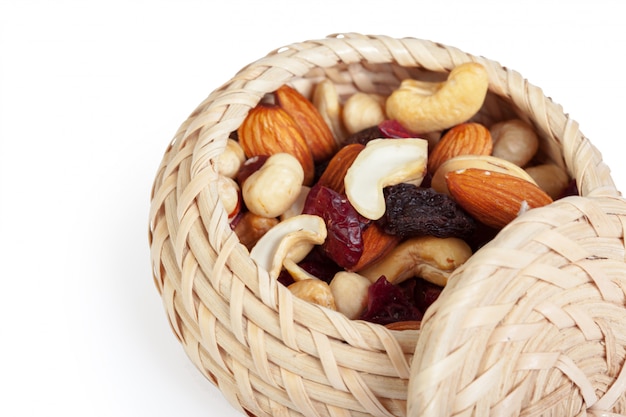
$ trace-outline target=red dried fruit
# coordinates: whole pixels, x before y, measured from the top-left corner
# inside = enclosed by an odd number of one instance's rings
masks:
[[[238,172],[236,178],[237,182],[242,186],[247,178],[263,166],[269,157],[269,155],[257,155],[248,159],[243,163]]]
[[[368,294],[368,304],[366,309],[359,318],[363,320],[384,325],[400,321],[420,321],[423,315],[414,303],[412,294],[407,294],[402,287],[391,284],[383,275],[378,280],[369,287]]]
[[[412,294],[413,292],[414,301],[416,306],[420,311],[425,312],[430,305],[435,302],[444,288],[420,278],[416,278],[414,279],[408,280],[403,283],[411,283],[413,289]]]
[[[332,260],[326,256],[320,246],[317,246],[302,260],[298,264],[303,270],[316,277],[328,283],[330,283],[336,273],[343,270],[343,269]]]
[[[327,238],[322,247],[326,255],[341,267],[349,269],[357,263],[363,252],[362,225],[360,217],[345,195],[338,193],[327,187],[320,185],[315,185],[310,191],[305,202],[303,214],[312,214],[322,217],[325,221],[327,229]]]
[[[410,132],[400,125],[400,123],[395,120],[385,120],[377,125],[366,128],[351,135],[345,140],[345,144],[352,144],[356,143],[365,145],[371,140],[383,138],[413,138],[417,136]]]
[[[378,127],[383,137],[388,138],[412,138],[417,136],[407,130],[396,120],[384,120],[383,122],[379,123]]]
[[[280,273],[277,279],[278,282],[287,287],[295,282],[295,281],[288,271],[284,268]]]

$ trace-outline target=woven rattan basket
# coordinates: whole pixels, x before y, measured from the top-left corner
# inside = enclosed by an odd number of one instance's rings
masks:
[[[519,416],[596,416],[626,413],[626,307],[626,271],[624,243],[626,208],[597,150],[562,109],[519,74],[490,60],[425,40],[346,34],[293,44],[274,51],[246,67],[206,98],[182,125],[165,153],[154,184],[150,217],[150,242],[154,279],[173,330],[191,360],[239,411],[257,416]],[[486,124],[516,116],[530,122],[541,135],[543,155],[566,168],[578,185],[580,196],[568,197],[521,215],[455,273],[436,303],[427,311],[419,331],[393,331],[376,324],[348,320],[345,316],[299,299],[257,267],[230,227],[217,193],[215,160],[222,152],[230,133],[237,129],[252,106],[283,84],[290,84],[307,96],[317,81],[328,77],[344,96],[359,91],[389,94],[403,78],[447,72],[464,61],[478,61],[488,69],[491,90],[478,118]]]

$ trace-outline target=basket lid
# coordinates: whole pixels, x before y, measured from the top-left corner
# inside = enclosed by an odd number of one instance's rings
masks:
[[[495,415],[501,416],[536,415],[614,415],[625,410],[626,374],[624,367],[626,332],[626,268],[624,246],[624,227],[626,219],[626,205],[620,197],[569,197],[524,214],[503,229],[494,240],[478,251],[451,278],[442,295],[425,316],[412,365],[408,397],[408,416]]]

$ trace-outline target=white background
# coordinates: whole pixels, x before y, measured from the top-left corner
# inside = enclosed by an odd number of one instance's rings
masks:
[[[178,127],[198,103],[246,64],[281,46],[338,32],[355,32],[430,39],[490,58],[518,71],[564,107],[603,154],[620,189],[626,188],[626,167],[622,145],[626,139],[625,73],[626,15],[622,1],[500,1],[267,1],[69,1],[0,0],[0,383],[0,415],[23,416],[235,416],[239,415],[192,365],[171,332],[151,276],[147,235],[150,187],[164,151]]]

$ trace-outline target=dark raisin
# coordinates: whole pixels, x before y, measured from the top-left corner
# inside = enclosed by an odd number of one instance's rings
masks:
[[[470,236],[465,239],[468,244],[472,250],[472,252],[475,252],[487,243],[493,239],[500,230],[486,225],[482,222],[476,221],[476,227],[474,232]]]
[[[379,139],[384,137],[381,131],[378,126],[371,126],[373,127],[366,128],[358,132],[354,133],[346,138],[345,144],[359,143],[365,145],[370,141],[375,139]]]
[[[385,215],[377,221],[386,233],[399,236],[403,238],[415,236],[429,235],[441,238],[454,237],[465,239],[472,235],[476,227],[474,219],[457,205],[452,198],[445,194],[439,193],[430,188],[422,188],[412,184],[404,183],[384,188],[386,207]]]
[[[313,183],[317,183],[327,168],[330,161],[331,160],[327,160],[315,164],[314,171],[314,179]]]

